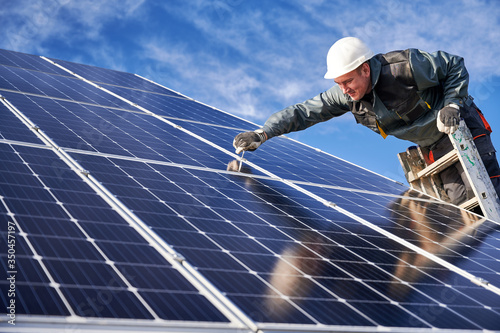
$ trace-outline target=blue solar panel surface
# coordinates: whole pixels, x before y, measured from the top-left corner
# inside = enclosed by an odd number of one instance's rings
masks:
[[[55,99],[63,99],[106,106],[133,109],[130,105],[111,95],[103,93],[102,91],[77,78],[55,75],[47,73],[20,68],[4,66],[0,66],[0,87],[9,91],[17,91],[30,94],[45,96]]]
[[[376,175],[372,172],[327,154],[319,152],[293,140],[279,137],[264,143],[258,152],[249,152],[245,154],[245,158],[277,176],[284,179],[299,182],[320,183],[318,184],[351,188],[368,191],[383,192],[394,194],[400,194],[407,190],[407,187],[392,180]],[[237,129],[216,127],[184,121],[177,121],[179,125],[194,133],[204,137],[221,147],[231,150],[233,138],[241,131]]]
[[[84,317],[152,319],[156,317],[172,320],[228,321],[133,228],[50,150],[37,148],[0,144],[1,173],[2,203],[0,207],[2,218],[1,256],[2,273],[0,285],[2,301],[6,304],[9,287],[8,272],[13,270],[6,266],[8,253],[7,240],[8,226],[13,226],[17,231],[15,250],[17,264],[16,285],[17,314],[35,314],[68,316],[72,313]],[[153,298],[159,289],[166,295],[164,302],[169,299],[170,308],[189,305],[192,310],[188,313],[169,311],[162,302],[148,302],[148,298]],[[148,310],[141,300],[142,296],[154,311]],[[137,292],[132,292],[130,288],[137,288]]]
[[[193,100],[185,98],[177,98],[163,94],[153,93],[124,88],[123,87],[103,86],[107,89],[122,96],[127,96],[131,100],[152,112],[161,116],[172,118],[187,120],[208,124],[244,129],[251,127],[256,129],[255,125],[249,122],[208,106],[202,104]]]
[[[153,221],[150,227],[183,255],[231,299],[257,320],[268,322],[281,322],[320,323],[328,325],[390,325],[391,318],[383,316],[389,311],[399,313],[398,319],[418,327],[493,327],[500,317],[498,312],[484,308],[485,304],[493,305],[497,298],[492,292],[474,296],[475,288],[461,291],[460,277],[444,269],[439,279],[426,272],[434,265],[417,254],[313,200],[274,181],[260,181],[196,170],[192,171],[171,166],[149,165],[145,168],[142,163],[84,155],[75,158],[89,170],[105,169],[94,174],[144,221]],[[426,295],[426,290],[446,289],[448,285],[462,300],[462,304],[456,304],[455,297],[438,322],[430,322],[413,314],[405,308],[414,304],[413,298],[418,298],[418,307],[432,307],[445,303],[446,299],[436,299],[433,291]],[[472,319],[462,315],[470,307],[482,313],[481,317]],[[312,302],[329,302],[329,307],[301,306],[302,302]],[[281,313],[268,312],[268,307],[279,306],[289,309]],[[332,315],[339,312],[344,314],[340,319]],[[302,308],[300,313],[289,302]],[[392,288],[396,289],[391,297],[387,295]],[[250,304],[242,301],[251,296]],[[106,180],[110,173],[114,179]],[[338,293],[349,290],[348,295]],[[411,287],[421,284],[421,289]]]
[[[63,66],[68,71],[64,71],[67,76],[69,71],[84,77],[86,79],[99,84],[104,84],[106,88],[113,86],[132,88],[133,91],[141,91],[150,92],[172,96],[182,97],[182,95],[167,88],[148,81],[136,75],[129,73],[105,69],[87,65],[75,63],[57,59],[50,59],[55,63]]]
[[[255,129],[255,125],[190,99],[135,75],[57,60],[68,72],[41,58],[2,50],[0,56],[0,93],[5,99],[0,105],[3,122],[0,126],[0,213],[2,217],[0,297],[5,309],[9,303],[9,230],[16,229],[16,262],[17,314],[33,317],[132,319],[147,323],[187,325],[210,329],[206,323],[217,323],[226,329],[239,329],[246,321],[265,331],[268,324],[281,331],[320,331],[324,328],[377,331],[382,326],[404,329],[447,329],[500,330],[500,295],[494,291],[500,286],[500,235],[497,224],[416,193],[401,184],[286,138],[271,139],[255,152],[245,154],[244,173],[226,172],[227,163],[234,159],[232,139],[240,130]],[[469,275],[489,281],[489,288],[472,283]],[[102,86],[105,91],[71,75],[70,71]],[[115,93],[138,107],[107,92]],[[40,132],[28,128],[35,123]]]
[[[69,76],[67,72],[49,63],[38,56],[17,52],[0,49],[0,64],[12,67],[16,67],[55,74]]]
[[[141,112],[133,112],[67,101],[49,99],[44,97],[28,96],[23,94],[6,92],[6,97],[24,110],[26,116],[40,127],[57,143],[66,148],[89,150],[103,153],[184,164],[217,168],[225,168],[228,155],[211,147],[197,139],[151,116]]]
[[[20,119],[15,116],[12,112],[10,112],[4,104],[0,104],[0,111],[2,115],[2,120],[0,123],[0,139],[17,141],[30,143],[37,144],[42,144],[42,141],[31,131],[24,125]]]

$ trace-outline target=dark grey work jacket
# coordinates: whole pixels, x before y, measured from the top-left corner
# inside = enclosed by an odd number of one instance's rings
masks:
[[[468,95],[468,74],[462,57],[452,55],[442,51],[430,53],[415,49],[409,49],[404,51],[396,51],[385,54],[377,54],[369,60],[371,72],[372,91],[360,101],[354,101],[336,85],[324,92],[304,102],[290,106],[272,115],[262,127],[269,138],[295,131],[303,130],[319,122],[325,121],[351,111],[358,122],[380,134],[392,135],[398,138],[410,141],[421,146],[428,146],[439,140],[443,135],[436,127],[436,117],[439,110],[448,104],[464,105]]]

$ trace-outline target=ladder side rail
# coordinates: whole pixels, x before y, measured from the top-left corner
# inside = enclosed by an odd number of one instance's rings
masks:
[[[462,119],[459,128],[453,134],[449,134],[450,140],[454,148],[458,152],[457,156],[464,169],[475,195],[479,201],[479,205],[486,217],[496,222],[500,223],[500,200],[495,190],[476,147],[469,129]]]

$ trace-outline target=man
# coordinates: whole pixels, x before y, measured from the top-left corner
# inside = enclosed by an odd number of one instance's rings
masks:
[[[384,137],[391,135],[429,149],[436,160],[452,149],[447,133],[454,133],[462,116],[471,132],[496,191],[500,196],[500,170],[490,136],[491,131],[482,114],[468,94],[468,73],[464,64],[463,58],[441,51],[430,53],[415,49],[411,49],[375,55],[359,38],[347,37],[339,40],[330,48],[327,57],[327,68],[326,79],[333,79],[337,84],[328,90],[304,102],[290,106],[272,115],[260,130],[241,133],[236,136],[233,143],[237,154],[244,150],[255,150],[265,141],[275,136],[305,129],[319,122],[325,121],[351,111],[358,122]],[[458,204],[468,199],[468,183],[461,166],[458,162],[441,173],[441,177],[446,191],[452,203]]]

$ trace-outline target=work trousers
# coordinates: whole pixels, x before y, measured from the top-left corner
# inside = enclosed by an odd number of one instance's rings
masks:
[[[500,198],[500,167],[496,157],[495,150],[490,137],[490,131],[481,117],[480,111],[473,102],[471,104],[461,108],[461,116],[470,130],[476,146],[487,171],[492,181],[494,187]],[[458,205],[474,196],[464,170],[461,164],[457,162],[440,173],[440,177],[443,183],[443,186],[451,202]],[[453,147],[447,135],[445,135],[437,142],[428,148],[432,151],[435,161],[453,149]]]

